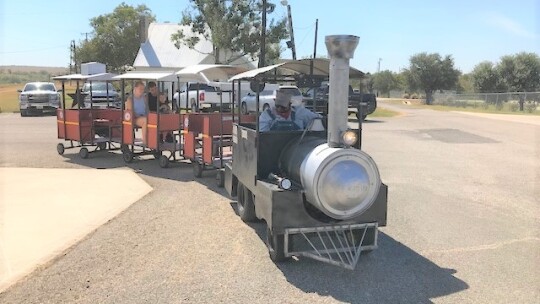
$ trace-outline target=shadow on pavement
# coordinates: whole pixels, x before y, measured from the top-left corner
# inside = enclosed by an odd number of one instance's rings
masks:
[[[322,296],[329,296],[339,301],[350,303],[432,303],[431,299],[456,293],[469,288],[468,284],[454,276],[457,270],[442,268],[386,234],[379,231],[378,249],[361,256],[355,270],[351,271],[323,263],[307,258],[291,259],[285,262],[275,263],[286,277],[287,281],[306,293],[316,293]],[[265,244],[266,236],[266,224],[262,222],[249,224]]]
[[[221,191],[216,191],[217,187],[216,175],[218,170],[204,170],[201,178],[195,178],[193,171],[193,165],[189,160],[181,159],[170,162],[168,168],[161,168],[158,161],[151,155],[146,155],[135,157],[132,163],[125,163],[123,159],[120,151],[99,151],[91,153],[87,159],[82,159],[78,154],[79,149],[77,148],[71,150],[67,150],[65,154],[61,156],[71,163],[91,168],[102,169],[111,169],[128,168],[139,174],[147,176],[179,181],[183,182],[196,181],[206,186],[211,190],[221,193]],[[94,150],[90,146],[88,150]]]

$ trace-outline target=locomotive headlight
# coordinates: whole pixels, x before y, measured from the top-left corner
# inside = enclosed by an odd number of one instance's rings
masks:
[[[311,151],[304,160],[300,168],[301,183],[304,188],[306,200],[331,218],[345,220],[358,216],[368,210],[377,198],[381,182],[377,166],[371,157],[361,150],[331,147],[326,144],[321,144]]]
[[[355,131],[351,130],[346,130],[348,131],[343,132],[342,136],[342,140],[345,145],[350,146],[354,145],[357,142],[358,138],[357,134]]]

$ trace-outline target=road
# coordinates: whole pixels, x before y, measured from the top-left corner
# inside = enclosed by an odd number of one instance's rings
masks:
[[[211,172],[194,181],[190,165],[181,163],[164,170],[153,161],[139,161],[126,166],[120,156],[112,153],[95,155],[85,161],[69,150],[62,157],[56,153],[55,117],[21,118],[14,114],[0,114],[0,167],[64,168],[132,168],[153,188],[152,192],[49,263],[44,265],[0,295],[0,303],[373,303],[540,303],[540,126],[536,123],[509,121],[462,114],[386,105],[382,101],[380,106],[396,109],[404,114],[397,117],[370,119],[363,125],[363,147],[378,163],[382,179],[389,187],[388,227],[381,228],[378,250],[362,257],[353,272],[306,259],[277,264],[271,262],[264,244],[265,228],[263,224],[246,225],[234,213],[234,202],[216,185]],[[66,186],[76,186],[86,191],[93,190],[89,181],[66,181]]]

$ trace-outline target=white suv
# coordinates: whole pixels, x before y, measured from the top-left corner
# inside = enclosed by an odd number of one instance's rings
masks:
[[[291,100],[293,104],[302,104],[303,100],[303,96],[297,86],[284,86],[286,85],[279,86],[267,84],[264,89],[259,95],[259,112],[265,111],[267,109],[274,107],[275,104],[276,94],[277,91],[285,92],[291,95]],[[251,92],[242,99],[241,109],[243,114],[247,114],[250,112],[257,112],[256,107],[256,93]]]
[[[19,98],[20,115],[24,117],[30,114],[43,114],[47,113],[52,114],[56,114],[56,109],[58,109],[60,105],[60,95],[53,83],[45,82],[32,82],[25,85],[24,89],[17,91],[20,93]]]

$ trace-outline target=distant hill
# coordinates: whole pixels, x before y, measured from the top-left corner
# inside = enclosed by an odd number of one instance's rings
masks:
[[[9,65],[0,66],[0,73],[7,74],[11,71],[13,73],[38,73],[44,70],[47,74],[56,75],[64,75],[69,72],[69,68],[65,67],[55,67],[33,66],[25,66]]]

